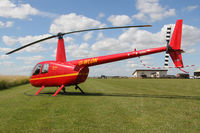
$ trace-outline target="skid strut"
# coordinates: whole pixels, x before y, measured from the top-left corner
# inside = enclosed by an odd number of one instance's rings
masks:
[[[62,85],[55,93],[53,96],[56,96],[59,92],[62,88],[63,90],[64,85]]]
[[[84,94],[85,94],[81,88],[77,85],[75,85],[75,89],[79,89],[83,95]]]
[[[39,90],[35,95],[35,96],[39,94],[40,92],[45,86],[42,86]]]
[[[64,86],[62,89],[65,94],[66,92],[66,88]]]

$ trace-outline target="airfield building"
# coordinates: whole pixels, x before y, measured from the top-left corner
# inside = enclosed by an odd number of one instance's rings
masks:
[[[169,70],[163,69],[157,69],[159,70],[153,69],[138,69],[134,71],[132,75],[133,75],[134,78],[162,78],[167,77],[167,71]]]
[[[200,67],[195,71],[194,72],[194,77],[196,78],[200,78]]]

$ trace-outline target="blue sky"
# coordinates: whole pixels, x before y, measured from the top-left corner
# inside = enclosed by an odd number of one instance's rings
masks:
[[[78,0],[59,0],[55,1],[43,0],[39,1],[33,0],[0,0],[0,75],[30,75],[34,65],[38,62],[46,60],[54,60],[56,51],[57,41],[56,39],[49,40],[25,49],[21,52],[19,52],[6,56],[5,53],[15,48],[19,47],[28,43],[59,32],[65,32],[90,28],[113,26],[151,24],[154,26],[150,28],[144,28],[115,30],[88,32],[64,36],[67,56],[67,60],[71,60],[96,56],[125,52],[134,50],[134,48],[139,49],[143,49],[164,46],[166,45],[165,38],[166,26],[170,24],[173,28],[177,19],[183,19],[183,30],[182,47],[186,52],[183,56],[184,65],[195,65],[195,67],[183,69],[191,73],[200,66],[199,58],[200,56],[200,18],[199,14],[200,10],[200,0],[116,0],[100,0],[102,1],[86,0],[82,1]],[[138,58],[134,58],[127,60],[121,61],[93,67],[90,68],[90,76],[109,75],[131,76],[132,72],[136,69],[143,69],[144,67],[140,63]],[[164,63],[164,57],[165,53],[161,53],[143,57],[142,59],[145,64],[156,67],[162,67]],[[181,71],[174,69],[169,69],[169,74],[175,74]],[[170,59],[170,66],[173,65]]]

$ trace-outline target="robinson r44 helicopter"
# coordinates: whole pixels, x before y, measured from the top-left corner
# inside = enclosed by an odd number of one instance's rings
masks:
[[[64,33],[58,33],[57,35],[53,35],[36,41],[23,46],[14,50],[10,52],[6,53],[7,55],[15,52],[32,45],[52,38],[58,37],[57,51],[56,60],[54,61],[44,61],[36,64],[33,70],[32,77],[31,75],[30,82],[34,87],[41,87],[35,95],[38,95],[42,89],[46,87],[59,86],[59,88],[53,96],[56,96],[62,89],[65,93],[65,86],[69,86],[74,85],[75,89],[79,89],[84,95],[83,91],[78,85],[86,80],[88,76],[89,71],[89,67],[106,63],[137,57],[166,51],[170,56],[174,63],[176,68],[184,68],[181,54],[184,50],[181,50],[181,44],[182,26],[183,20],[177,20],[170,43],[167,44],[167,46],[142,50],[128,52],[122,53],[103,56],[89,58],[83,59],[78,60],[68,61],[66,59],[65,49],[63,36],[67,34],[90,31],[98,30],[115,29],[125,28],[144,27],[150,27],[151,25],[126,26],[118,27],[99,28],[95,29],[91,29],[75,31]]]

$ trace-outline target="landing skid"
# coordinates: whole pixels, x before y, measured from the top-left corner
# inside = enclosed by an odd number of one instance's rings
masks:
[[[67,92],[66,93],[66,88],[63,86],[61,86],[53,96],[56,96],[58,92],[62,89],[65,95]],[[82,94],[85,94],[83,90],[76,84],[75,87],[76,91],[78,88],[80,90]]]
[[[75,90],[79,89],[80,90],[82,94],[85,94],[83,90],[77,85],[75,85]],[[67,93],[65,87],[62,88],[62,89],[65,95]]]
[[[66,89],[64,85],[63,85],[61,86],[60,86],[58,90],[55,92],[53,96],[55,96],[61,91],[59,90],[63,90],[64,94],[68,93],[66,91]],[[85,94],[83,90],[76,84],[75,87],[76,91],[78,88],[82,94]],[[39,94],[42,89],[44,89],[45,86],[42,86],[39,90],[35,95],[35,96]]]

